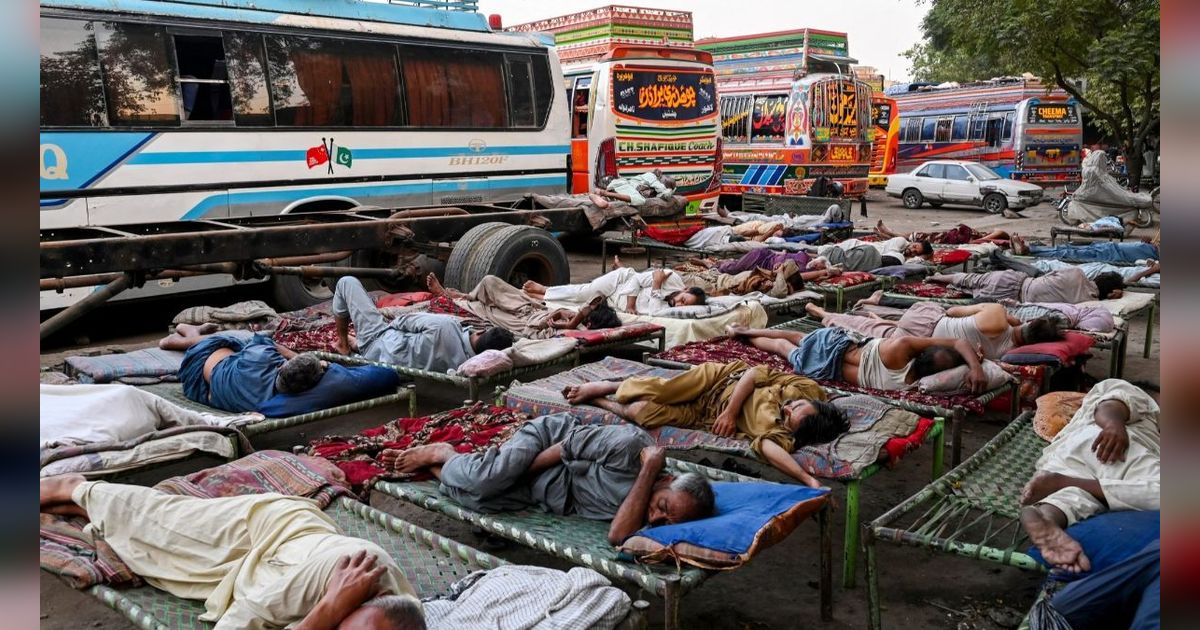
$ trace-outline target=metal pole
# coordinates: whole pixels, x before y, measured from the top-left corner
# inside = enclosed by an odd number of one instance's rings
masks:
[[[819,567],[820,573],[819,579],[820,591],[820,616],[823,621],[831,621],[833,617],[832,584],[832,515],[831,502],[827,501],[817,513],[820,533]]]
[[[292,275],[312,278],[349,276],[364,277],[387,278],[392,279],[400,277],[405,274],[395,269],[340,267],[306,266],[263,266],[262,270],[273,275]]]
[[[102,305],[114,296],[129,288],[132,283],[131,275],[123,274],[100,289],[90,294],[78,302],[58,313],[41,323],[39,331],[40,339],[44,339],[98,306]]]
[[[109,273],[78,276],[72,276],[64,278],[51,278],[41,279],[39,283],[40,290],[52,290],[61,292],[67,289],[93,286],[110,283],[126,274],[120,273]],[[147,276],[145,280],[174,279],[207,275],[201,272],[176,270],[166,270]]]

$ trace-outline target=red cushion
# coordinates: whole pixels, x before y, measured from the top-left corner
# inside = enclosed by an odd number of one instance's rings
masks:
[[[574,338],[582,341],[584,345],[589,345],[634,338],[664,330],[661,325],[650,323],[635,323],[614,328],[590,330],[569,330],[562,332],[563,336]]]
[[[681,246],[692,236],[705,227],[704,221],[687,220],[670,223],[657,223],[647,225],[643,230],[645,236],[670,245]]]
[[[933,262],[937,264],[949,265],[960,264],[968,260],[972,255],[970,251],[961,249],[954,249],[952,250],[935,250],[932,256]]]
[[[1027,345],[1014,348],[1008,351],[1001,360],[1006,362],[1019,364],[1057,362],[1063,365],[1072,365],[1077,357],[1087,352],[1095,343],[1094,338],[1081,334],[1067,331],[1063,340],[1059,341]]]
[[[376,306],[379,308],[408,306],[416,303],[428,301],[433,298],[433,294],[428,292],[408,292],[383,295],[376,300]]]
[[[821,280],[818,284],[825,285],[833,285],[845,287],[853,286],[873,281],[876,277],[868,272],[856,271],[846,271],[839,275]]]

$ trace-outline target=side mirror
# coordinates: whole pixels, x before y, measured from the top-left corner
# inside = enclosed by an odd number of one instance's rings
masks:
[[[978,180],[973,176],[971,175],[969,175],[967,179],[968,179],[969,182],[973,183],[977,183]]]

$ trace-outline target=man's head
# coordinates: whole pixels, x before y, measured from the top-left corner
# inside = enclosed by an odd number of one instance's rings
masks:
[[[1123,296],[1124,281],[1123,277],[1117,272],[1105,272],[1096,276],[1094,280],[1098,293],[1098,299],[1102,300],[1119,298]]]
[[[622,324],[616,312],[611,306],[606,303],[601,303],[593,308],[591,312],[584,318],[583,323],[584,327],[590,330],[594,330],[620,327]]]
[[[921,378],[963,365],[965,361],[961,355],[954,349],[943,346],[930,346],[920,353],[914,361],[912,369],[917,377]]]
[[[689,287],[683,290],[675,292],[667,296],[666,300],[670,306],[675,307],[697,305],[704,305],[707,300],[707,294],[701,287]]]
[[[280,367],[275,380],[275,389],[278,393],[287,394],[296,394],[310,390],[319,383],[328,365],[312,354],[300,354],[287,361]]]
[[[647,522],[652,526],[680,523],[709,517],[713,514],[715,507],[715,498],[709,481],[699,474],[688,472],[670,479],[669,483],[660,483],[651,495],[647,510]]]
[[[812,444],[819,444],[828,442],[849,430],[849,421],[840,409],[828,402],[798,399],[786,401],[780,408],[784,424],[793,435],[796,447]]]
[[[493,350],[503,350],[509,348],[514,343],[514,335],[509,331],[505,329],[497,327],[492,327],[480,333],[473,333],[471,337],[471,342],[473,350],[478,354],[490,349]]]
[[[1061,340],[1064,336],[1062,322],[1056,317],[1046,315],[1026,322],[1020,328],[1023,345],[1052,342]]]
[[[676,180],[671,176],[666,174],[660,169],[655,169],[653,172],[654,176],[667,188],[673,191],[676,187]]]
[[[930,242],[926,241],[911,242],[905,249],[906,255],[910,257],[924,257],[932,255],[934,251]]]
[[[339,630],[426,630],[426,625],[421,606],[417,599],[407,595],[384,595],[369,600],[348,616],[337,626]]]

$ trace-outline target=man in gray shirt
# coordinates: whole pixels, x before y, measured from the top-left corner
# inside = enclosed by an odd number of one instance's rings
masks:
[[[551,513],[577,516],[595,520],[613,520],[608,539],[615,546],[647,523],[654,525],[683,522],[711,516],[714,510],[714,496],[708,480],[694,472],[673,477],[662,474],[666,454],[643,429],[632,425],[583,425],[567,412],[530,419],[501,446],[470,454],[458,454],[449,443],[437,443],[405,450],[384,450],[379,459],[394,472],[409,473],[426,468],[441,481],[440,491],[464,507],[485,512],[513,511],[538,506]]]
[[[426,313],[406,313],[387,322],[358,279],[347,276],[337,282],[331,309],[336,321],[335,351],[347,355],[354,349],[347,330],[352,321],[355,326],[358,352],[366,359],[436,372],[444,372],[456,368],[468,359],[487,349],[503,350],[513,344],[513,333],[500,328],[492,328],[479,332],[464,328],[460,319],[450,315]]]

